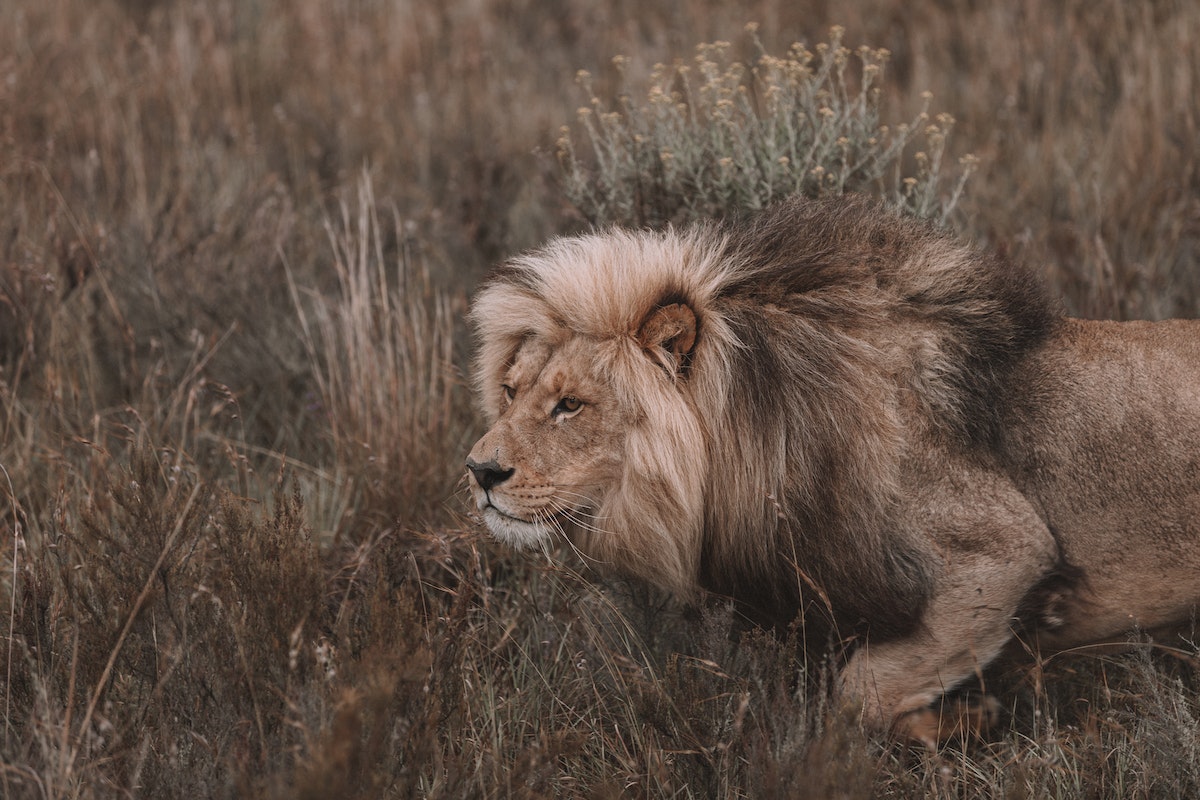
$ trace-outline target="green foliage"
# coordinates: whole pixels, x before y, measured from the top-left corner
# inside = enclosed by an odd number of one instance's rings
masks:
[[[964,157],[957,177],[944,170],[946,139],[954,123],[949,114],[940,114],[932,122],[924,110],[914,120],[893,127],[880,123],[881,87],[889,52],[864,46],[853,53],[858,67],[851,76],[852,52],[842,44],[843,29],[834,27],[828,44],[819,44],[812,50],[795,43],[784,57],[770,56],[754,38],[759,55],[748,64],[734,58],[728,41],[700,45],[692,64],[655,65],[643,104],[621,94],[614,110],[593,94],[591,76],[580,72],[579,79],[590,97],[589,106],[578,109],[580,135],[565,127],[557,145],[566,195],[593,225],[624,224],[657,226],[725,216],[759,209],[795,193],[813,197],[855,191],[877,192],[902,211],[944,222],[955,206],[975,161]],[[913,142],[923,145],[913,156],[917,174],[904,176],[904,156]],[[620,69],[627,60],[619,57],[614,62]]]

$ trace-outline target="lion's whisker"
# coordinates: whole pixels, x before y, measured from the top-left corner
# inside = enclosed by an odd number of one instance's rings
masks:
[[[601,564],[599,560],[592,557],[583,552],[571,539],[567,534],[553,512],[539,511],[534,515],[544,517],[545,521],[549,523],[567,545],[580,559],[586,563],[595,564]],[[557,512],[570,517],[566,509],[558,509]]]
[[[554,497],[551,502],[561,504],[560,510],[570,510],[574,512],[597,520],[609,518],[607,514],[601,514],[592,510],[594,501],[592,497],[581,493],[561,490]],[[566,499],[575,499],[584,501],[584,506],[569,507],[562,505]]]
[[[587,521],[588,519],[595,520],[601,519],[599,516],[587,513],[579,509],[572,508],[557,500],[553,500],[552,505],[556,513],[565,517],[571,522],[585,531],[591,533],[606,535],[611,535],[611,531],[607,530]]]

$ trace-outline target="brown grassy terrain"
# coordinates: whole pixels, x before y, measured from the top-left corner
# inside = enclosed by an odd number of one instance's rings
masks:
[[[910,122],[926,105],[957,119],[944,143],[948,190],[966,153],[979,162],[947,221],[964,235],[1042,265],[1075,314],[1120,317],[1196,316],[1200,309],[1200,50],[1200,6],[1180,0],[985,3],[908,0],[609,3],[575,0],[192,2],[188,0],[9,0],[0,11],[0,604],[4,617],[0,797],[1194,797],[1200,794],[1200,699],[1195,650],[1083,656],[996,674],[1007,726],[994,740],[925,753],[872,740],[823,707],[821,659],[798,660],[791,644],[756,633],[734,636],[722,609],[683,613],[652,593],[495,549],[464,513],[460,462],[477,431],[462,373],[470,349],[461,320],[471,288],[497,259],[584,224],[586,212],[571,205],[555,154],[562,124],[583,142],[577,107],[644,94],[656,63],[692,58],[698,43],[728,40],[734,61],[826,40],[842,24],[845,44],[891,51],[878,85],[882,123]],[[920,173],[917,139],[894,163],[901,176]]]

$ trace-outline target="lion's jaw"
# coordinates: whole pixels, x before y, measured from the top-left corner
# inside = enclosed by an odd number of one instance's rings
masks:
[[[495,539],[509,547],[518,550],[526,550],[547,547],[553,538],[555,530],[552,523],[538,520],[528,521],[513,516],[503,511],[493,503],[487,492],[476,491],[476,502],[484,522]]]
[[[513,448],[500,445],[493,448],[493,458],[503,458],[507,455],[514,460],[513,476],[500,485],[485,488],[472,470],[468,470],[470,487],[475,505],[491,534],[498,541],[517,550],[547,549],[556,538],[565,538],[575,543],[581,532],[599,531],[598,515],[588,493],[564,489],[564,482],[542,477],[515,460],[517,456]],[[498,437],[492,436],[490,441],[496,441]],[[479,449],[478,444],[472,454]]]

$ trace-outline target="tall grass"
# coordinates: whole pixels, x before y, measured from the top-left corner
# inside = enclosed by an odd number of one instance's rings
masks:
[[[465,301],[432,286],[419,241],[395,212],[390,222],[382,222],[370,179],[366,176],[359,182],[356,209],[342,202],[339,218],[326,223],[339,292],[333,297],[310,291],[304,299],[292,285],[304,345],[312,363],[316,392],[309,411],[320,415],[328,427],[336,473],[346,485],[347,517],[353,509],[369,509],[386,523],[423,524],[440,515],[463,470],[445,454],[463,451],[470,444],[464,432],[470,430],[464,385],[454,365],[456,320],[465,312]]]
[[[1199,230],[1195,90],[1200,81],[1200,14],[1191,3],[1029,2],[1016,5],[860,0],[828,16],[827,4],[694,0],[605,10],[582,0],[419,3],[12,0],[0,15],[0,602],[4,624],[0,796],[17,798],[170,797],[1189,797],[1198,793],[1196,645],[1052,661],[986,676],[1009,707],[995,739],[925,753],[873,740],[824,706],[824,666],[781,638],[738,630],[726,609],[681,610],[641,588],[604,582],[577,564],[517,558],[491,547],[456,499],[461,460],[474,427],[460,374],[469,344],[460,319],[466,297],[489,263],[589,221],[652,224],[753,207],[783,192],[868,189],[939,217],[954,198],[960,157],[973,152],[979,164],[946,224],[1042,264],[1075,311],[1116,316],[1194,314],[1200,302],[1194,266]],[[556,155],[557,133],[579,104],[576,70],[591,73],[585,120],[574,119],[565,178]],[[927,89],[958,123],[920,118]],[[837,22],[846,32],[811,57],[791,43],[820,41]]]

